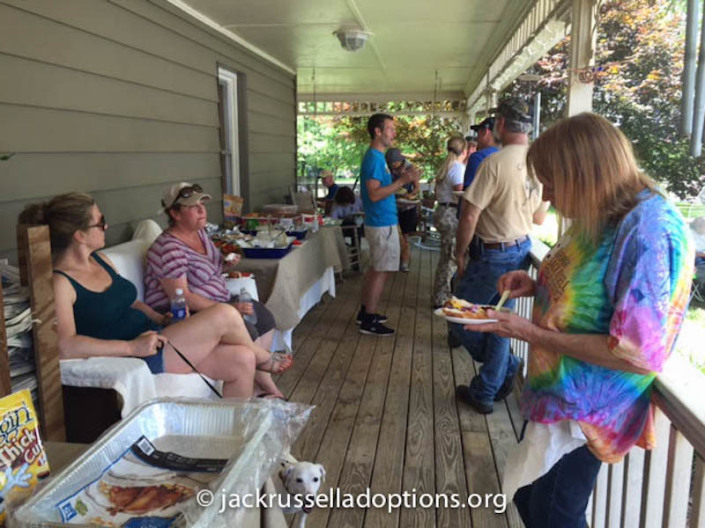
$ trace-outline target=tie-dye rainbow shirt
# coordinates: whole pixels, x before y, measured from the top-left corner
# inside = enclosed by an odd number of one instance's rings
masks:
[[[544,328],[572,334],[608,334],[608,348],[616,356],[652,373],[645,375],[610,369],[581,361],[561,354],[560,350],[547,350],[535,345],[530,351],[528,379],[522,395],[522,412],[527,419],[537,422],[550,423],[568,419],[577,420],[588,441],[588,446],[599,459],[606,462],[619,461],[635,443],[647,449],[654,445],[653,414],[650,405],[652,383],[672,350],[687,307],[694,266],[694,254],[685,223],[679,212],[660,195],[644,190],[639,196],[640,202],[616,227],[606,232],[597,250],[570,230],[546,256],[539,271],[533,315],[533,322]]]

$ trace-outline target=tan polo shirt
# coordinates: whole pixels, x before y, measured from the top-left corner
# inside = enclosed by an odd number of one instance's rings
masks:
[[[540,208],[542,191],[540,183],[530,180],[527,173],[526,160],[528,145],[509,145],[484,160],[480,166],[475,178],[462,197],[466,200],[482,210],[478,220],[475,233],[485,243],[510,242],[523,237],[531,232],[534,213]]]

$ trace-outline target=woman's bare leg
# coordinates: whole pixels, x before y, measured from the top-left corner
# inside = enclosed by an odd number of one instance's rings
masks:
[[[251,350],[244,346],[224,345],[219,345],[212,349],[197,363],[190,357],[185,350],[179,349],[196,367],[199,372],[213,379],[223,380],[223,397],[252,398],[256,364],[254,355]],[[165,371],[172,373],[191,373],[192,369],[178,355],[168,343],[164,349]]]
[[[184,353],[183,349],[191,351],[187,357],[196,365],[218,344],[228,344],[250,348],[255,355],[257,365],[265,364],[271,360],[270,352],[255,344],[250,337],[241,316],[234,307],[227,304],[219,303],[195,314],[182,321],[166,327],[162,332],[168,339],[172,340],[175,346]]]
[[[259,345],[266,350],[270,350],[273,342],[274,334],[274,329],[273,329],[261,335],[255,340],[255,344]]]
[[[255,383],[254,396],[264,396],[271,395],[278,398],[284,398],[284,395],[276,385],[272,378],[270,373],[261,371],[256,371],[254,378]]]
[[[283,393],[278,388],[272,379],[271,374],[267,372],[258,371],[255,375],[255,396],[266,395],[271,394],[278,397],[284,397]],[[270,330],[256,339],[254,343],[266,350],[271,350],[274,334],[274,330]]]

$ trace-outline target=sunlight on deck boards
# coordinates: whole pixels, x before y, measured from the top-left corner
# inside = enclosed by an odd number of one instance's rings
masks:
[[[463,503],[469,493],[482,495],[499,492],[500,475],[521,426],[516,394],[495,406],[494,414],[483,416],[454,401],[455,384],[468,382],[476,367],[464,349],[448,350],[445,323],[431,313],[431,293],[437,253],[414,248],[410,273],[397,273],[387,286],[380,311],[389,317],[389,325],[398,331],[392,339],[360,335],[355,320],[359,306],[361,275],[348,275],[333,299],[328,298],[308,313],[293,334],[295,365],[276,380],[279,387],[291,400],[317,406],[292,451],[295,457],[324,464],[327,474],[321,491],[326,494],[330,488],[340,488],[340,493],[363,494],[369,487],[372,494],[408,493],[458,494]],[[505,514],[496,514],[491,498],[487,508],[401,508],[388,513],[386,509],[315,509],[307,518],[306,528],[338,527],[522,527],[517,511],[510,504]]]

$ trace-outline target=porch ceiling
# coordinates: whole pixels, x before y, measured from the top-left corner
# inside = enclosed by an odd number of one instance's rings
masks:
[[[181,4],[196,11],[296,72],[299,97],[351,94],[391,94],[411,93],[430,98],[436,93],[439,97],[446,94],[458,97],[470,95],[480,82],[489,66],[535,1],[528,0],[265,0],[168,0],[177,5]],[[373,34],[363,49],[354,53],[343,50],[333,32],[344,26],[356,26]]]

